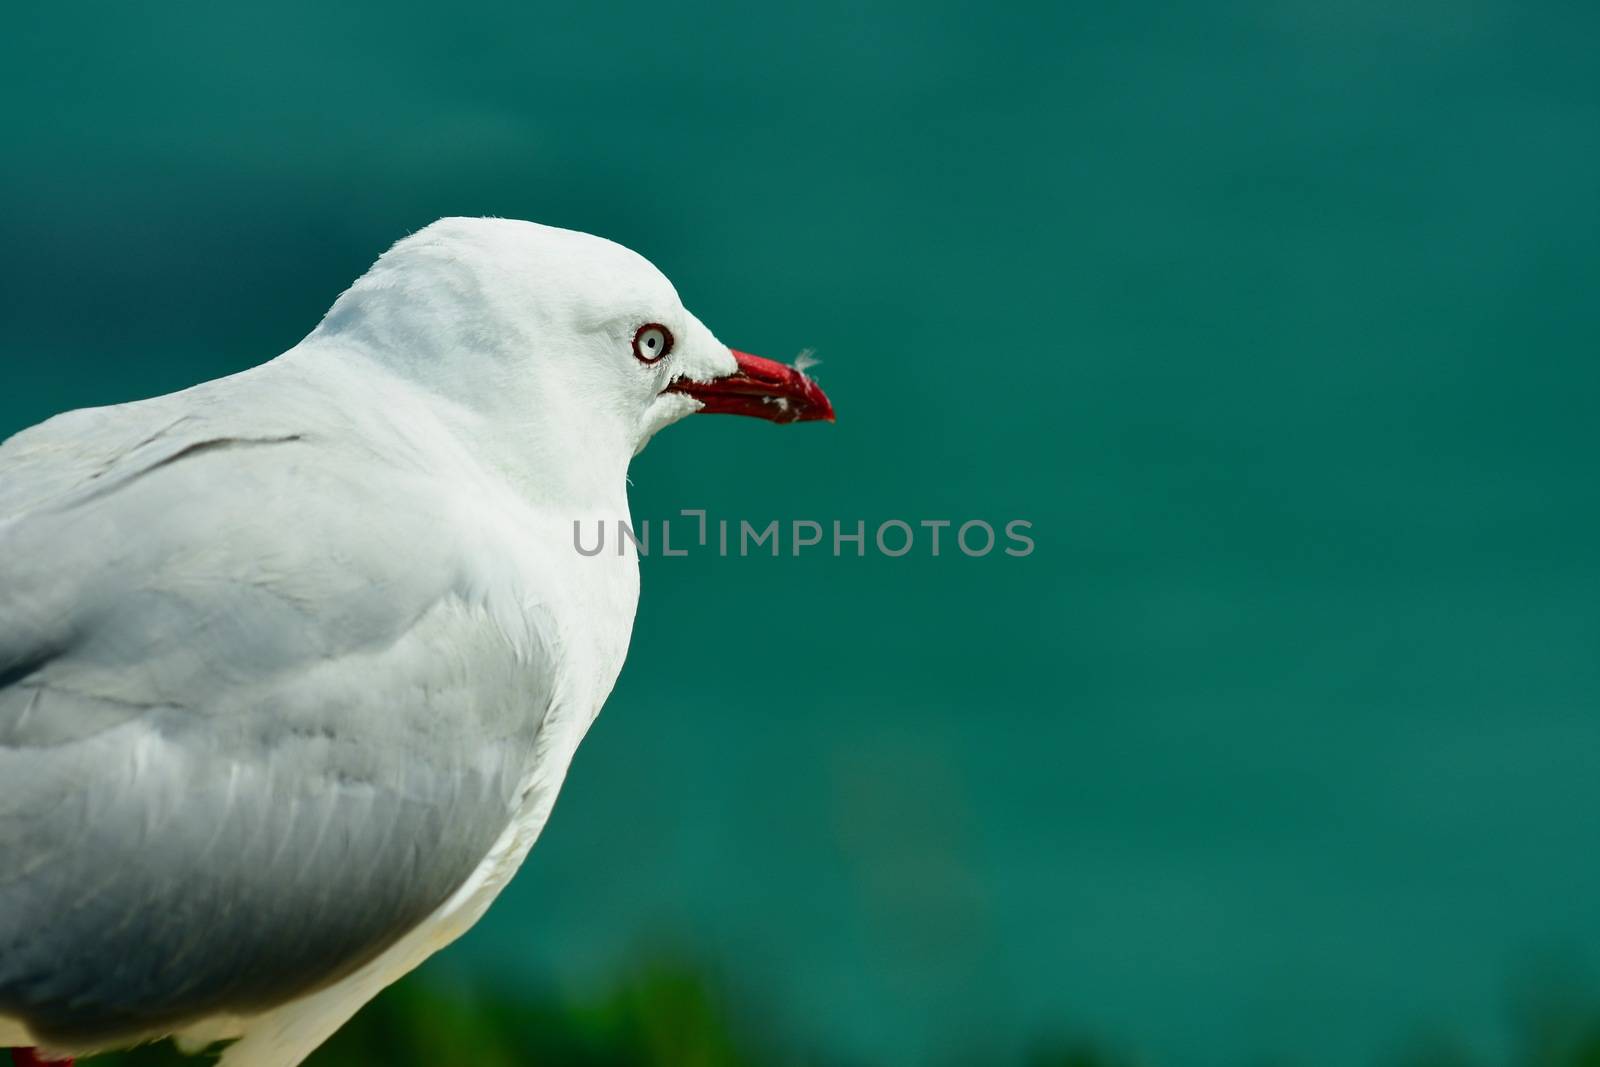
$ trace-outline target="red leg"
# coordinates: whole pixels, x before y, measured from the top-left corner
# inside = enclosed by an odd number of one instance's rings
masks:
[[[72,1067],[73,1062],[70,1058],[62,1060],[46,1059],[34,1048],[13,1048],[12,1053],[12,1060],[15,1067]]]

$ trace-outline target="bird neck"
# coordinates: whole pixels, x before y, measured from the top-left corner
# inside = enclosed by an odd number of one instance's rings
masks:
[[[371,340],[347,335],[331,337],[314,333],[282,359],[363,407],[377,405],[398,434],[420,434],[419,413],[438,423],[475,463],[493,473],[527,503],[557,518],[627,518],[626,473],[634,451],[624,418],[565,394],[558,383],[506,372],[504,359],[456,349],[445,359],[394,359],[391,350],[375,348]]]

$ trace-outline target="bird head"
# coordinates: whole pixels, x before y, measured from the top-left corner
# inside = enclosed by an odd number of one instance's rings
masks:
[[[523,432],[545,450],[577,451],[593,462],[621,452],[624,464],[662,428],[696,412],[750,415],[779,423],[834,419],[830,401],[803,369],[728,348],[684,306],[670,281],[645,258],[613,242],[595,236],[523,221],[493,218],[447,218],[399,241],[335,303],[312,338],[358,346],[368,355],[511,432]]]

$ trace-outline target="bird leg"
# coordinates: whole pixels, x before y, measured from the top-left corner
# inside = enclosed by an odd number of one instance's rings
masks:
[[[35,1048],[12,1048],[11,1053],[14,1067],[72,1067],[73,1059],[47,1059]]]

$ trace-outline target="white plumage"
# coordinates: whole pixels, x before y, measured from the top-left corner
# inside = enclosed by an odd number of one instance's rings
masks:
[[[625,520],[627,463],[653,433],[713,398],[729,411],[751,396],[816,404],[821,395],[803,376],[730,351],[683,308],[669,282],[639,256],[598,238],[510,220],[443,220],[400,242],[343,296],[302,344],[259,368],[167,397],[59,416],[0,446],[0,1042],[78,1054],[171,1034],[190,1046],[232,1037],[224,1067],[285,1067],[299,1062],[374,994],[472,925],[515,871],[543,827],[576,747],[610,691],[626,654],[639,586],[632,556],[581,557],[572,547],[572,523]],[[644,323],[672,338],[667,358],[648,361],[633,349]]]

